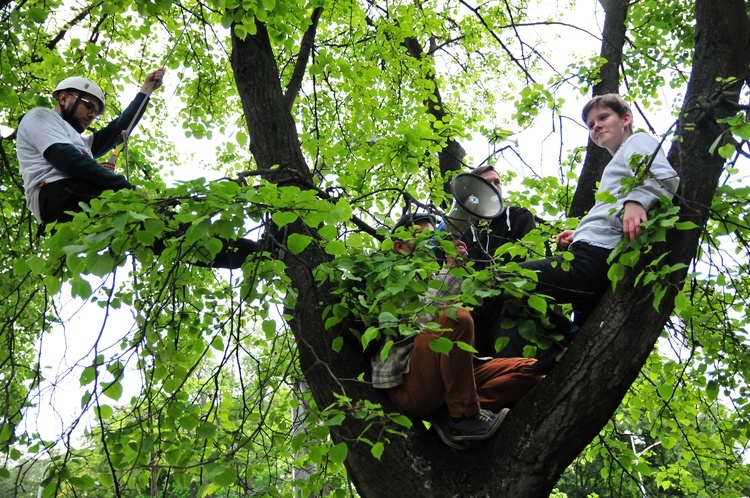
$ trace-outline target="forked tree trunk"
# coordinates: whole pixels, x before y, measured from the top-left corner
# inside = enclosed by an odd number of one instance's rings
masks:
[[[362,497],[418,496],[456,496],[535,497],[548,495],[563,471],[606,424],[649,355],[672,310],[674,296],[686,274],[682,270],[669,276],[670,289],[658,312],[653,309],[651,290],[634,286],[630,275],[615,294],[609,292],[554,372],[515,408],[496,436],[484,446],[468,453],[455,453],[440,444],[435,437],[416,427],[407,439],[394,438],[380,461],[371,457],[368,445],[352,442],[362,429],[362,422],[348,419],[341,427],[334,428],[334,440],[349,442],[348,471]],[[293,120],[283,101],[274,55],[262,24],[257,35],[233,40],[232,66],[252,139],[251,149],[260,169],[268,171],[275,164],[283,165],[281,181],[295,183],[304,188],[310,173],[301,153]],[[300,361],[313,394],[320,407],[334,402],[333,392],[344,392],[354,400],[367,399],[386,401],[367,385],[351,380],[366,367],[364,358],[346,347],[339,355],[330,350],[332,331],[326,331],[321,320],[322,307],[330,297],[312,278],[312,269],[328,257],[313,243],[306,251],[294,258],[287,258],[288,273],[299,294],[290,323],[300,348]],[[716,78],[743,74],[750,63],[746,6],[742,0],[696,0],[697,33],[694,65],[685,101],[686,110],[698,96],[711,97],[717,90]],[[702,113],[684,113],[679,133],[683,141],[672,148],[669,156],[682,177],[681,216],[703,227],[724,161],[706,152],[720,129]],[[657,248],[657,254],[671,249],[666,264],[689,263],[695,253],[700,230],[669,232],[667,244]],[[301,225],[294,225],[291,230],[307,230]]]

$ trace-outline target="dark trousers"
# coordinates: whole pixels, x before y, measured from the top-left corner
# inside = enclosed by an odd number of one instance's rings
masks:
[[[609,284],[608,274],[609,264],[607,260],[613,250],[590,245],[584,242],[579,242],[570,246],[569,250],[574,256],[568,269],[563,268],[561,257],[557,256],[521,263],[521,267],[535,270],[539,278],[535,292],[550,296],[558,303],[572,304],[576,316],[575,320],[577,324],[582,325],[595,308]]]
[[[46,184],[40,189],[39,200],[43,223],[62,222],[70,221],[73,215],[68,212],[81,212],[81,203],[89,204],[93,198],[100,196],[103,191],[101,187],[82,180],[72,179],[65,179]]]
[[[44,224],[55,222],[61,223],[72,220],[73,213],[82,211],[81,203],[89,204],[93,198],[100,196],[103,191],[101,187],[79,179],[65,179],[46,184],[40,190],[39,199],[42,219]],[[210,263],[194,262],[196,266],[234,269],[240,268],[250,254],[258,252],[258,243],[249,239],[240,238],[236,240],[222,240],[223,248]],[[164,242],[158,239],[152,246],[153,251],[158,254],[164,250]],[[44,226],[42,226],[39,233],[43,233]]]
[[[582,325],[594,310],[610,282],[607,276],[609,265],[607,260],[612,250],[578,242],[568,249],[575,256],[566,271],[562,257],[557,256],[520,263],[521,267],[535,270],[538,277],[537,288],[533,292],[550,296],[557,304],[572,304],[575,315],[575,324],[559,313],[551,312],[548,315],[556,334],[568,335]],[[480,354],[501,357],[523,356],[523,347],[530,344],[529,340],[521,335],[517,328],[501,328],[503,318],[514,318],[514,312],[508,309],[520,304],[503,295],[486,302],[473,312],[477,333],[477,348]],[[494,344],[501,337],[507,337],[509,341],[504,349],[499,353],[495,351]]]

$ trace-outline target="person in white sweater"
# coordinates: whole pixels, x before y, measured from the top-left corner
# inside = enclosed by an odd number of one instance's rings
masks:
[[[647,133],[633,133],[633,114],[627,102],[617,94],[606,94],[591,99],[583,108],[582,117],[589,130],[589,135],[595,144],[608,150],[613,157],[604,170],[599,185],[599,193],[609,192],[609,200],[599,200],[574,230],[563,231],[556,238],[557,244],[575,255],[569,266],[560,264],[561,257],[552,257],[521,263],[522,267],[536,270],[538,277],[536,292],[551,296],[557,303],[572,303],[575,314],[576,325],[582,325],[598,303],[609,283],[608,274],[610,253],[624,239],[634,241],[642,233],[642,223],[648,220],[648,212],[658,204],[661,196],[672,198],[678,189],[679,178],[661,149],[659,141]],[[631,187],[623,185],[623,180],[632,179],[637,175],[644,180]],[[643,159],[636,163],[632,160],[637,154]]]

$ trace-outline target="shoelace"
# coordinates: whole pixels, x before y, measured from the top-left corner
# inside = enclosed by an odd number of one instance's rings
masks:
[[[476,419],[482,422],[489,422],[494,418],[494,414],[491,413],[493,412],[488,412],[483,410],[479,410],[481,411],[476,415]]]
[[[479,414],[484,416],[487,420],[494,418],[497,414],[489,410],[480,408]]]

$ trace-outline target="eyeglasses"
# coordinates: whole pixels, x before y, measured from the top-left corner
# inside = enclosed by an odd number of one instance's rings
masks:
[[[75,97],[82,102],[85,108],[90,112],[94,113],[98,117],[101,113],[98,106],[89,100],[80,96],[76,94],[69,94]]]

